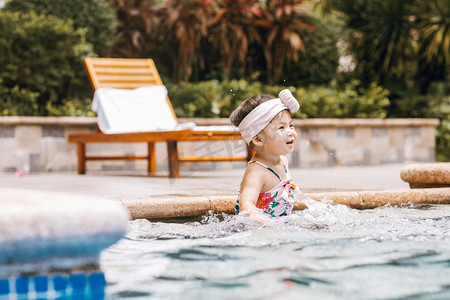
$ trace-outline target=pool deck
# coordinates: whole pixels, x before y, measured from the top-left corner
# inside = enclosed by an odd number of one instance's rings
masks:
[[[87,173],[86,175],[78,175],[74,172],[60,173],[46,173],[26,174],[22,178],[13,173],[0,173],[0,187],[16,188],[94,196],[117,200],[148,197],[154,198],[172,196],[211,196],[236,194],[244,171],[244,165],[242,168],[226,170],[206,171],[199,170],[181,171],[181,178],[175,179],[168,178],[162,171],[154,176],[148,176],[143,173],[131,172],[125,173],[108,171]],[[408,164],[388,164],[377,166],[361,166],[303,169],[291,169],[291,175],[304,193],[375,190],[409,189],[409,185],[400,178],[401,169]]]

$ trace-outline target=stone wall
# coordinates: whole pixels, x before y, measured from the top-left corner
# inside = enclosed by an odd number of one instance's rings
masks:
[[[293,120],[298,134],[296,150],[289,158],[292,167],[320,167],[342,165],[376,165],[388,163],[419,162],[434,162],[435,140],[435,128],[440,123],[435,119],[310,119],[308,120]],[[80,117],[0,117],[0,172],[15,172],[76,171],[76,145],[67,143],[67,136],[72,133],[96,132],[96,119]],[[185,142],[179,143],[180,156],[196,154],[201,156],[218,155],[242,155],[246,149],[243,141],[212,141],[210,142]],[[125,154],[146,155],[146,146],[143,142],[132,144],[87,144],[87,155],[103,154],[112,155],[121,155]],[[146,170],[146,161],[92,161],[87,164],[87,171],[127,171]],[[244,163],[214,163],[209,162],[193,165],[186,163],[182,165],[182,170],[207,169],[245,167]],[[158,170],[165,171],[167,158],[165,142],[156,144]],[[179,119],[180,122],[193,121],[198,125],[228,125],[228,119]]]

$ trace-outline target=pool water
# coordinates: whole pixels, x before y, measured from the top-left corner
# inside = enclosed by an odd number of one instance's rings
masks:
[[[108,282],[107,295],[114,299],[345,299],[450,299],[450,206],[410,206],[398,207],[386,206],[371,210],[361,211],[342,206],[305,199],[308,209],[286,218],[276,226],[261,226],[244,217],[211,215],[198,222],[174,223],[150,222],[146,220],[131,221],[128,235],[118,243],[101,253],[101,268]]]

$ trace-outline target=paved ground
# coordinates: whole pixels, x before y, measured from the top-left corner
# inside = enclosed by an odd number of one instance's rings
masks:
[[[0,173],[0,187],[8,187],[63,192],[74,194],[82,194],[105,197],[110,199],[131,198],[165,195],[209,195],[234,194],[238,189],[244,169],[206,171],[187,171],[181,172],[182,179],[168,179],[164,173],[149,177],[142,173],[127,173],[109,172],[89,173],[85,175],[78,175],[74,173],[51,173],[27,174],[22,177],[18,177],[13,173]],[[360,190],[408,189],[408,183],[403,182],[400,177],[400,171],[406,165],[398,164],[389,164],[391,165],[343,167],[308,169],[290,169],[295,182],[305,192],[345,191]]]

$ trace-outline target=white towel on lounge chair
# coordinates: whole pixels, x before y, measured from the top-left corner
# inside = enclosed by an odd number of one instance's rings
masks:
[[[166,100],[167,94],[167,90],[163,85],[157,86],[146,86],[131,90],[127,89],[103,88],[97,89],[94,95],[92,106],[92,110],[97,113],[97,122],[101,131],[108,134],[119,133],[148,132],[155,131],[169,131],[174,130],[189,129],[194,127],[195,123],[186,123],[178,124]]]

